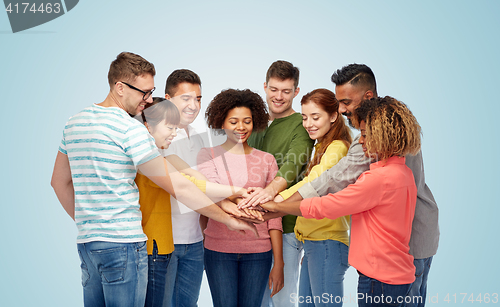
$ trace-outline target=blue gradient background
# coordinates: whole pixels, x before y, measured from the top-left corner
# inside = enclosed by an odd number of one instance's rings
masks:
[[[82,1],[70,12],[44,25],[12,35],[6,12],[0,12],[0,40],[1,44],[0,95],[3,108],[1,161],[5,163],[1,181],[2,209],[0,228],[3,239],[0,251],[0,306],[83,306],[79,262],[76,250],[76,227],[61,207],[50,186],[51,172],[64,125],[68,118],[90,104],[101,102],[108,92],[107,73],[111,61],[123,50],[138,53],[154,63],[158,72],[156,79],[157,95],[162,96],[166,76],[176,68],[190,68],[201,76],[203,83],[202,114],[213,96],[225,88],[249,88],[263,94],[263,84],[268,66],[277,59],[289,60],[301,69],[300,93],[294,104],[295,110],[300,110],[300,97],[319,86],[334,89],[329,79],[334,70],[352,62],[368,64],[376,74],[379,94],[394,96],[407,104],[419,120],[424,132],[423,145],[427,181],[440,207],[441,242],[431,270],[428,293],[439,303],[428,306],[445,306],[444,296],[456,294],[457,305],[462,299],[461,293],[467,293],[464,305],[471,294],[499,293],[498,273],[498,217],[499,163],[495,155],[500,151],[494,132],[500,109],[496,92],[500,79],[499,42],[500,18],[500,1],[284,1],[190,1],[185,4],[171,1]],[[355,297],[357,277],[352,267],[346,276],[345,293]],[[208,286],[205,281],[200,298],[200,306],[212,306]],[[199,115],[197,125],[203,125],[203,114]]]

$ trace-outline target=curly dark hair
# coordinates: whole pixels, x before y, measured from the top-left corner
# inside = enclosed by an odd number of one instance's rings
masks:
[[[207,107],[205,115],[208,127],[212,129],[216,129],[223,133],[222,126],[230,110],[239,107],[246,107],[251,111],[254,131],[259,131],[263,130],[268,126],[269,116],[266,106],[266,104],[263,100],[260,95],[248,89],[243,90],[233,89],[222,90],[218,95],[217,94]]]
[[[366,122],[366,146],[369,153],[377,154],[380,161],[386,159],[392,156],[398,156],[413,155],[417,154],[421,146],[421,128],[416,119],[412,113],[405,104],[389,96],[385,96],[363,101],[356,109],[354,113],[354,122],[358,128],[362,120]]]

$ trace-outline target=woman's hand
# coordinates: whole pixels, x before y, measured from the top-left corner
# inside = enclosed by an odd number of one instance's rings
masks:
[[[282,263],[274,263],[274,264],[269,276],[269,281],[268,285],[270,290],[272,290],[271,294],[271,298],[272,297],[281,290],[284,286],[284,264]]]
[[[260,188],[248,188],[247,191],[250,194],[249,197],[245,197],[243,201],[239,204],[239,208],[243,208],[256,207],[261,204],[271,200],[275,197],[274,196],[268,189],[264,189],[259,187]]]
[[[237,205],[232,202],[227,200],[224,200],[220,202],[220,206],[222,210],[231,215],[237,218],[242,219],[253,221],[256,220],[260,221],[264,221],[264,220],[261,213],[260,212],[256,212],[256,210],[246,209],[242,210],[238,209]]]

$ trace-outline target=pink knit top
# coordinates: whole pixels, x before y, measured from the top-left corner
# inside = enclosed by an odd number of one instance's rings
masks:
[[[207,177],[208,181],[221,184],[245,187],[266,187],[274,178],[278,170],[274,156],[254,148],[250,154],[244,155],[233,154],[226,151],[220,146],[211,148],[203,148],[198,155],[198,170]],[[260,224],[256,224],[259,235],[259,239],[252,233],[248,232],[244,235],[238,232],[229,230],[224,224],[209,219],[207,227],[205,231],[205,240],[204,245],[207,249],[219,252],[230,253],[259,253],[271,250],[271,243],[269,233],[269,229],[275,229],[282,230],[281,218],[276,218]]]

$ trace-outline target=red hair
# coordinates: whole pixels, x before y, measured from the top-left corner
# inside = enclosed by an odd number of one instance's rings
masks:
[[[307,104],[313,102],[330,116],[337,114],[335,122],[331,123],[330,130],[324,135],[319,147],[317,148],[314,156],[307,166],[306,175],[308,175],[314,166],[320,163],[321,158],[330,144],[336,140],[341,140],[348,148],[352,141],[351,133],[342,116],[338,113],[339,103],[333,92],[327,89],[316,89],[303,96],[301,101],[301,105]]]

